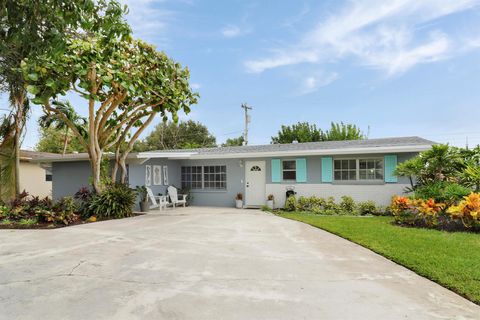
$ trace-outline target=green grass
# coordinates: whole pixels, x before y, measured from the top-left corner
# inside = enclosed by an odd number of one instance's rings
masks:
[[[480,305],[480,234],[461,232],[446,232],[426,229],[401,227],[392,224],[393,219],[389,217],[369,217],[323,216],[305,213],[280,213],[279,216],[304,222],[335,234],[368,248],[412,270],[417,273],[442,285]]]

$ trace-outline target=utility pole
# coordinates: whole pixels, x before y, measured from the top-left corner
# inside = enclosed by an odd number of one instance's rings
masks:
[[[243,107],[245,114],[245,121],[244,138],[244,145],[248,145],[248,123],[250,123],[250,117],[248,114],[248,110],[252,110],[252,107],[250,107],[245,103],[244,102],[241,106],[242,109]]]

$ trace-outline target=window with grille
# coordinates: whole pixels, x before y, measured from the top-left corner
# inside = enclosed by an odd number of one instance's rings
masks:
[[[374,158],[370,159],[334,159],[334,181],[353,181],[360,180],[364,181],[373,180],[383,180],[384,178],[383,159],[379,158]]]
[[[226,165],[219,165],[217,166],[181,166],[181,180],[182,188],[195,189],[215,189],[219,190],[226,189]]]

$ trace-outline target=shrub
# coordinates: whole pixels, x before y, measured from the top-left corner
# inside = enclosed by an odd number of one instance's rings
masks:
[[[95,194],[92,198],[89,207],[90,212],[98,218],[100,219],[117,218],[122,218],[132,216],[133,214],[132,208],[136,200],[136,193],[125,184],[117,183],[112,183],[100,194]]]
[[[78,204],[78,213],[81,215],[82,219],[87,219],[92,215],[90,210],[89,209],[90,203],[92,199],[94,194],[89,188],[83,187],[82,187],[75,193],[74,197]]]
[[[349,196],[342,196],[341,199],[341,201],[339,205],[340,209],[341,212],[345,214],[351,214],[356,215],[357,213],[356,208],[356,204],[353,198]]]
[[[417,199],[433,199],[438,202],[446,203],[450,205],[455,203],[461,200],[472,192],[472,190],[459,184],[445,181],[441,181],[428,184],[417,187],[414,193],[414,197]]]
[[[293,196],[289,196],[286,200],[284,208],[287,211],[293,211],[297,210],[297,202],[295,196],[291,195]]]
[[[369,215],[367,214],[374,215],[379,215],[377,214],[381,211],[379,210],[378,210],[376,205],[374,201],[369,200],[367,201],[359,202],[357,206],[358,212],[361,215]]]
[[[460,219],[465,227],[471,228],[480,223],[480,193],[472,193],[467,196],[457,205],[452,206],[447,209],[447,213],[451,215],[452,219]]]
[[[322,213],[324,214],[331,215],[338,214],[340,210],[340,207],[336,204],[335,199],[334,197],[328,197],[325,202],[324,205]]]
[[[310,211],[310,202],[309,198],[302,196],[300,196],[296,202],[295,210],[300,211]]]

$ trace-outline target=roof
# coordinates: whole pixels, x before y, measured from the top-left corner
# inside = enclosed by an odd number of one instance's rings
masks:
[[[52,153],[42,152],[27,150],[20,150],[20,159],[23,161],[27,161],[41,159],[53,159],[58,158],[59,154]]]
[[[407,152],[419,152],[427,150],[436,143],[420,137],[414,136],[412,137],[401,137],[358,140],[316,142],[281,144],[255,145],[242,146],[187,149],[163,150],[157,150],[130,154],[128,158],[133,159],[166,158],[173,159],[204,159],[227,158],[246,158],[280,156],[323,155],[358,154],[369,154],[394,152],[398,153]],[[88,159],[88,153],[80,153],[76,154],[56,155],[53,158],[49,157],[39,160],[52,162],[67,161],[79,161]]]

